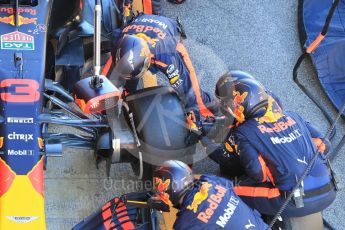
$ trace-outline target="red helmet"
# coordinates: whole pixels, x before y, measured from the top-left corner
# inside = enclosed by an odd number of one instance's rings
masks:
[[[189,166],[182,162],[175,160],[170,160],[165,162],[159,167],[155,170],[154,175],[154,193],[159,196],[161,200],[165,203],[170,206],[178,207],[180,200],[188,190],[193,184],[194,178],[192,174],[192,171]]]

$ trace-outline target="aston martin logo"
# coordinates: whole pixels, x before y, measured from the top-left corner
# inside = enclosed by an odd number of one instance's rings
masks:
[[[20,216],[22,217],[16,216],[6,216],[6,218],[14,222],[19,223],[28,223],[34,221],[38,219],[38,217],[34,216],[30,217],[26,217]]]

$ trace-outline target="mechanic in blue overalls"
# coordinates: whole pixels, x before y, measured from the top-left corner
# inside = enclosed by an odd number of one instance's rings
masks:
[[[120,82],[115,82],[116,85],[125,85],[125,89],[130,93],[135,91],[139,80],[148,70],[155,74],[160,71],[165,75],[171,86],[176,90],[188,111],[195,111],[196,120],[200,120],[200,115],[206,118],[213,115],[212,107],[217,108],[209,95],[200,89],[196,73],[186,49],[181,42],[181,26],[175,21],[165,17],[154,15],[140,14],[122,29],[114,32],[113,37],[112,64],[105,67],[108,77],[112,80],[115,79]],[[110,66],[110,71],[106,70]]]
[[[165,204],[178,209],[177,218],[174,225],[174,229],[235,229],[259,229],[266,230],[268,228],[261,218],[259,213],[246,205],[233,191],[232,182],[223,178],[209,175],[201,175],[199,179],[195,179],[190,168],[183,162],[171,160],[165,162],[154,171],[154,198],[163,201]]]
[[[221,137],[224,142],[215,144],[212,140],[205,135],[201,140],[203,145],[207,148],[207,153],[210,158],[220,165],[220,172],[223,176],[228,177],[233,179],[236,177],[242,176],[245,172],[244,167],[241,165],[239,157],[236,153],[237,148],[235,144],[233,132],[233,128],[237,122],[232,116],[228,116],[223,119],[224,123],[224,127],[223,130],[218,130],[218,133],[226,133],[226,137]],[[243,71],[237,70],[232,70],[220,77],[219,81],[221,82],[223,78],[228,78],[229,74],[237,79],[255,79],[252,75]],[[278,104],[282,108],[282,104],[277,96],[273,92],[267,91],[267,94],[273,97],[273,98]]]
[[[221,110],[224,115],[235,118],[230,136],[231,150],[227,158],[221,151],[212,151],[213,157],[219,163],[235,160],[241,164],[246,174],[246,178],[234,187],[234,191],[251,207],[257,209],[260,213],[268,215],[275,215],[308,165],[316,150],[324,153],[328,151],[329,143],[314,126],[307,122],[297,113],[284,111],[274,98],[266,90],[263,85],[253,78],[243,77],[241,75],[229,73],[221,77],[217,82],[215,94],[219,101]],[[283,216],[295,217],[304,216],[324,210],[333,202],[336,196],[336,185],[330,168],[320,154],[318,158],[300,188],[294,193],[293,198],[283,213]]]

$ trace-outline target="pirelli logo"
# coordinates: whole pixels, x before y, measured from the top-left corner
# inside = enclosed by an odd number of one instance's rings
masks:
[[[16,124],[30,124],[34,123],[33,118],[17,117],[8,117],[7,119],[7,123]]]
[[[281,132],[296,124],[296,121],[291,118],[292,117],[287,117],[287,121],[285,123],[284,121],[280,122],[276,122],[273,127],[268,127],[265,125],[261,125],[257,126],[260,131],[264,134],[265,133]]]

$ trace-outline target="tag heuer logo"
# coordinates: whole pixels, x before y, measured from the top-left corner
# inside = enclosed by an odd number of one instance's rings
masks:
[[[19,223],[28,223],[38,219],[39,218],[35,216],[31,217],[26,217],[10,216],[6,216],[6,218],[14,222]]]
[[[26,34],[17,31],[15,32],[10,33],[2,35],[1,36],[1,49],[16,50],[34,50],[34,37],[30,35]]]

